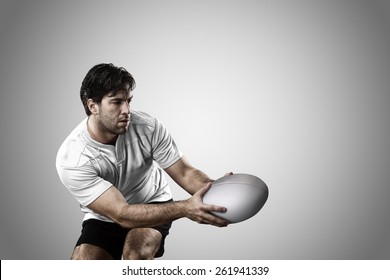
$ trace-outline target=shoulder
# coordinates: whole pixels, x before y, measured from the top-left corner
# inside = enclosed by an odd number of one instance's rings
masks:
[[[156,118],[144,112],[140,111],[133,111],[131,114],[131,124],[135,125],[154,126],[156,121]]]
[[[169,133],[167,129],[159,119],[144,112],[136,111],[132,112],[130,125],[130,128],[127,134],[131,140],[129,141],[133,141],[136,139],[148,139],[148,141],[159,141],[166,138],[170,137]]]
[[[76,126],[73,130],[66,138],[61,145],[57,153],[56,162],[56,166],[62,166],[75,167],[78,165],[83,164],[82,160],[82,156],[84,153],[86,147],[86,143],[83,139],[82,135],[86,122],[85,118],[80,124]]]
[[[144,112],[140,111],[133,111],[131,114],[131,120],[130,125],[135,131],[147,133],[153,133],[155,130],[160,124],[156,117],[154,117]]]

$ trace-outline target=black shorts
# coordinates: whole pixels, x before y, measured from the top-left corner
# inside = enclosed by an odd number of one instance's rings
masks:
[[[125,239],[128,233],[131,229],[122,227],[115,223],[110,222],[106,222],[95,219],[88,219],[83,222],[82,227],[81,235],[76,244],[76,247],[84,243],[92,244],[104,249],[115,259],[120,260],[122,256]],[[160,225],[161,226],[151,227],[157,230],[162,234],[162,238],[161,242],[160,247],[155,257],[157,258],[163,256],[164,252],[165,237],[169,234],[169,230],[171,226],[171,223],[168,224]]]

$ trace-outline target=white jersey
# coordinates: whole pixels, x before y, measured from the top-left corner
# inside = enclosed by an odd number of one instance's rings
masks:
[[[145,113],[134,111],[132,113],[128,131],[118,137],[115,146],[103,144],[93,140],[90,136],[87,129],[87,118],[82,121],[70,134],[65,140],[59,149],[56,160],[56,167],[61,181],[79,203],[82,210],[85,214],[84,220],[93,218],[105,221],[111,220],[90,210],[87,206],[105,192],[109,187],[114,186],[121,192],[129,204],[136,204],[171,200],[172,195],[162,170],[170,166],[180,159],[182,155],[168,131],[157,119],[150,116]]]

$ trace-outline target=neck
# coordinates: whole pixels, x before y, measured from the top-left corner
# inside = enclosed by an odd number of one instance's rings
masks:
[[[87,121],[87,128],[90,135],[92,139],[100,143],[110,145],[115,145],[118,135],[113,134],[108,131],[100,126],[98,124],[94,118],[93,116],[90,116]]]

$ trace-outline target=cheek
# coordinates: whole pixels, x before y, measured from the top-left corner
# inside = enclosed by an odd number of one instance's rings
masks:
[[[116,118],[114,117],[118,115],[116,108],[113,106],[108,106],[104,107],[101,107],[100,110],[100,114],[101,116],[105,116],[107,118]]]
[[[105,113],[101,115],[101,120],[108,126],[116,126],[117,122],[119,118],[119,114],[117,110],[114,110],[108,111],[107,110],[103,112]]]

